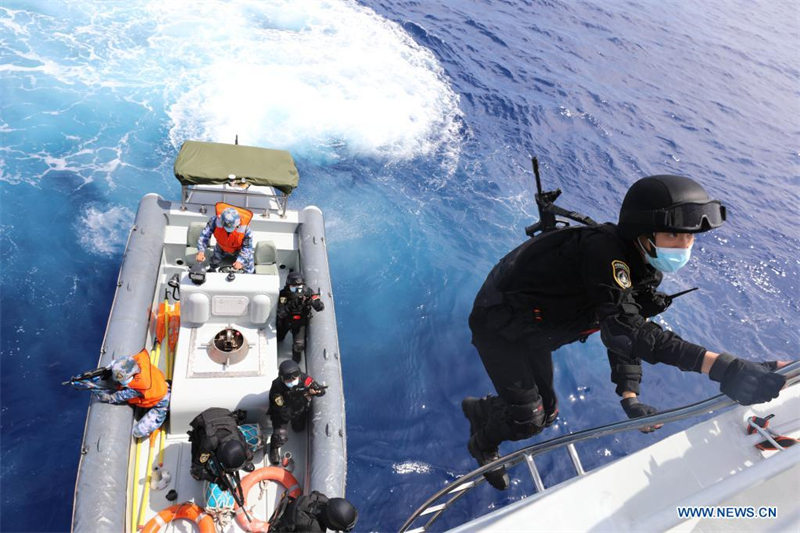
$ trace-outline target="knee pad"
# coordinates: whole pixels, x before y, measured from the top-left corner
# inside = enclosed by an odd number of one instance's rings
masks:
[[[508,421],[512,431],[512,440],[519,440],[530,437],[538,433],[543,429],[545,418],[545,414],[541,398],[539,397],[533,402],[521,404],[508,404]]]
[[[271,438],[270,445],[273,448],[277,448],[284,445],[288,442],[288,430],[285,428],[281,428],[274,431]]]
[[[305,347],[305,339],[301,337],[293,340],[293,349],[300,352],[304,351]]]

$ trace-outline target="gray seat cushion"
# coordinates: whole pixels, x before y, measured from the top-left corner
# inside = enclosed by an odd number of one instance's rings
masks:
[[[256,243],[254,254],[255,272],[258,274],[271,274],[278,275],[278,268],[276,262],[276,245],[271,241],[260,241]]]
[[[202,222],[194,222],[190,224],[187,233],[187,238],[185,254],[185,262],[187,265],[191,265],[195,264],[195,257],[198,251],[197,246],[197,242],[205,227],[206,223]],[[206,254],[206,264],[210,258],[209,254]]]

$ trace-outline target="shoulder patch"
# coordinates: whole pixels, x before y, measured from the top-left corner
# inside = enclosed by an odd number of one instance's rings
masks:
[[[202,463],[206,463],[210,457],[210,453],[202,453],[199,458],[199,462]]]
[[[614,280],[621,288],[626,289],[630,288],[632,285],[630,273],[630,270],[627,264],[622,261],[617,260],[613,260],[611,264]]]
[[[284,404],[284,400],[282,396],[280,395],[279,395],[275,397],[274,402],[278,407],[282,407]]]

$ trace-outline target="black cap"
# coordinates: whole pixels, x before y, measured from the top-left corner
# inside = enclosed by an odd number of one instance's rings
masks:
[[[661,232],[700,233],[719,227],[726,220],[726,209],[719,201],[711,199],[705,189],[699,184],[690,178],[672,175],[657,175],[640,179],[629,188],[621,206],[618,225],[623,234],[630,239],[640,235]]]
[[[292,379],[299,376],[301,372],[300,368],[298,364],[292,360],[285,360],[280,364],[279,369],[279,375],[282,380]]]
[[[302,275],[298,272],[292,272],[287,276],[286,283],[288,285],[300,285],[304,284],[304,280]]]
[[[322,514],[321,518],[325,526],[329,529],[348,532],[354,528],[358,518],[358,512],[350,502],[343,498],[330,498]]]
[[[243,444],[238,439],[230,439],[222,444],[216,454],[218,459],[225,470],[230,471],[238,469],[242,467],[246,460],[246,452]]]

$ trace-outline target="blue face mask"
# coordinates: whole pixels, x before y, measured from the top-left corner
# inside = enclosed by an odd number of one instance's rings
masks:
[[[646,259],[653,267],[662,272],[667,273],[672,273],[677,271],[681,268],[686,265],[690,258],[691,254],[691,246],[687,248],[668,248],[655,246],[651,240],[650,242],[654,247],[657,255],[655,258],[650,256],[649,254],[645,254]]]

